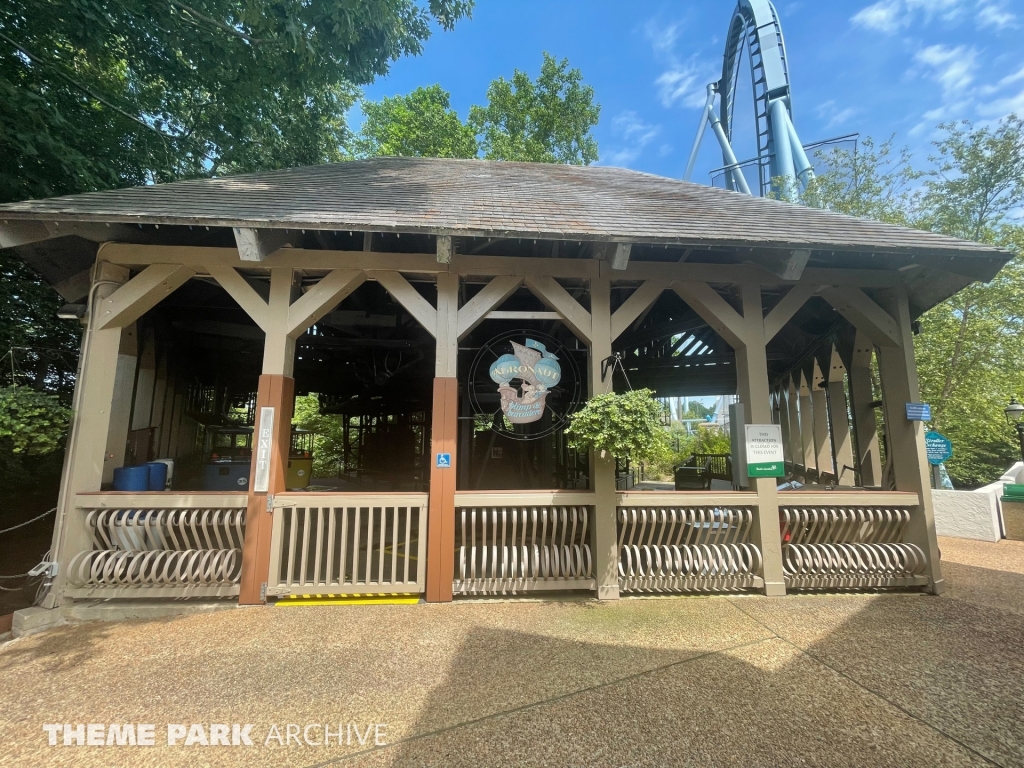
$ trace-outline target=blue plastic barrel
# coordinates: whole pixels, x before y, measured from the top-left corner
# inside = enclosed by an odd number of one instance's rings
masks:
[[[153,491],[164,491],[166,486],[167,476],[167,464],[160,462],[148,462],[145,466],[149,468],[149,481],[148,490]]]
[[[113,487],[115,491],[139,491],[144,492],[150,490],[150,467],[145,465],[130,467],[119,467],[114,469],[113,480]]]

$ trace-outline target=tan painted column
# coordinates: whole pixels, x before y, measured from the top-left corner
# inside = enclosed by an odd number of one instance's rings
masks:
[[[103,483],[112,483],[114,469],[124,466],[127,450],[127,440],[129,432],[138,355],[137,324],[132,324],[121,329],[120,345],[116,363],[115,384],[104,464]]]
[[[747,327],[745,345],[736,351],[738,392],[745,407],[744,412],[748,424],[771,424],[772,420],[761,292],[760,285],[743,283],[740,287],[743,315]],[[777,486],[777,478],[751,478],[750,487],[758,493],[758,511],[757,524],[752,531],[754,540],[762,552],[765,595],[777,596],[786,594],[783,572]]]
[[[92,537],[85,523],[85,514],[75,507],[75,495],[82,492],[99,491],[103,480],[107,444],[117,372],[117,361],[121,339],[121,327],[95,330],[96,321],[102,302],[130,278],[127,268],[100,262],[95,265],[88,320],[83,335],[73,405],[73,415],[66,449],[51,550],[52,560],[58,562],[58,573],[43,606],[49,609],[62,603],[69,561],[79,552],[92,548]]]
[[[814,360],[811,393],[811,401],[813,416],[813,433],[816,464],[819,476],[825,473],[835,474],[830,435],[829,413],[825,380],[816,360]]]
[[[786,391],[781,389],[777,392],[778,404],[778,421],[781,430],[785,460],[788,463],[794,463],[791,442],[791,434],[790,430],[791,422],[789,412],[789,405]]]
[[[618,565],[619,559],[617,536],[617,494],[615,484],[615,459],[611,455],[603,457],[593,451],[589,459],[592,469],[592,490],[595,496],[594,539],[595,550],[594,555],[597,598],[606,600],[619,599]],[[611,341],[610,280],[606,277],[591,279],[590,290],[592,327],[591,336],[589,385],[591,396],[613,392],[613,377],[611,373],[602,381],[601,364],[612,354]]]
[[[921,504],[912,512],[905,536],[907,542],[915,544],[925,552],[928,562],[929,591],[937,595],[944,591],[935,528],[931,486],[924,439],[925,427],[922,422],[907,420],[905,403],[921,401],[914,352],[908,301],[904,287],[886,290],[879,298],[879,304],[896,321],[901,347],[881,346],[878,350],[879,368],[882,384],[888,442],[892,458],[897,490],[914,492],[920,496]]]
[[[430,602],[450,602],[453,596],[455,534],[455,496],[457,481],[458,415],[458,380],[457,375],[459,278],[457,274],[441,273],[437,276],[436,344],[435,375],[433,392],[427,544],[427,567],[426,600]],[[448,454],[450,458],[449,467],[438,467],[437,454]]]
[[[837,476],[837,484],[855,485],[855,464],[853,454],[845,381],[846,370],[836,349],[833,347],[827,387],[828,397],[829,416],[832,429],[832,438]]]
[[[807,481],[816,475],[818,470],[814,442],[814,419],[811,394],[805,374],[801,371],[799,383],[799,408],[800,430],[803,460]]]
[[[804,457],[801,436],[798,400],[796,387],[791,377],[787,377],[788,385],[785,394],[788,406],[788,411],[790,422],[789,428],[790,438],[790,450],[794,467],[799,467],[801,472],[804,470]]]
[[[865,486],[882,486],[882,473],[877,425],[875,410],[872,404],[874,400],[871,375],[871,362],[874,349],[873,342],[864,334],[857,330],[849,374],[851,405],[857,450],[857,461],[861,476],[861,484]]]

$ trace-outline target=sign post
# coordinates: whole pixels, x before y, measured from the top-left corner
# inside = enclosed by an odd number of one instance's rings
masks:
[[[774,424],[752,425],[746,425],[746,438],[745,442],[747,473],[750,478],[763,477],[785,477],[785,463],[780,425]]]
[[[925,435],[926,456],[932,468],[932,480],[933,488],[942,488],[940,466],[953,455],[953,449],[951,441],[945,436],[935,431],[929,431]]]

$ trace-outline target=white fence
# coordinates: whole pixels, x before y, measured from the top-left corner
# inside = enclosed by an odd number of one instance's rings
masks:
[[[648,493],[621,494],[617,510],[620,592],[713,592],[746,590],[763,586],[761,551],[751,538],[751,530],[755,519],[756,494]]]
[[[880,497],[877,504],[869,504],[865,498],[845,499],[836,493],[827,504],[799,504],[781,503],[784,578],[787,588],[822,589],[915,586],[927,584],[927,562],[925,554],[918,546],[902,540],[914,507],[889,504]]]
[[[81,494],[76,500],[77,512],[85,515],[85,522],[92,536],[92,547],[75,555],[69,563],[67,596],[73,597],[126,598],[208,596],[233,596],[238,594],[245,526],[246,496],[242,494],[110,494]]]
[[[453,594],[509,594],[546,590],[593,590],[595,586],[590,539],[593,523],[593,507],[591,495],[565,492],[524,492],[513,494],[464,492],[456,495],[456,542]]]
[[[274,500],[270,577],[267,593],[271,596],[421,593],[425,591],[426,569],[427,494],[279,494]]]

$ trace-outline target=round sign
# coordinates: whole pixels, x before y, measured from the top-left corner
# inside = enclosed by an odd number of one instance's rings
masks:
[[[951,457],[953,453],[953,449],[951,441],[940,433],[931,431],[926,433],[925,440],[927,458],[930,464],[935,465],[941,464]]]
[[[536,440],[566,427],[570,415],[579,407],[584,385],[582,375],[574,357],[581,352],[566,348],[559,340],[545,333],[529,330],[516,330],[496,336],[482,346],[469,368],[468,392],[474,415],[482,429],[489,429],[505,437],[518,440]]]

